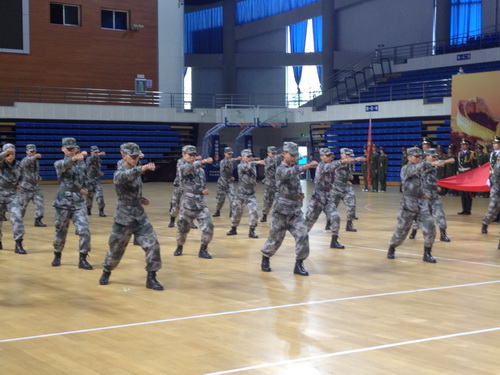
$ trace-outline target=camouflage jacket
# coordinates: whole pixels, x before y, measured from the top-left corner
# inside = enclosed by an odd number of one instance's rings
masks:
[[[142,204],[143,196],[143,183],[141,177],[141,166],[137,165],[136,167],[130,168],[123,162],[118,164],[117,169],[114,174],[113,179],[117,200],[116,210],[114,216],[115,222],[122,225],[128,225],[135,221],[142,222],[148,219]]]
[[[54,199],[53,206],[58,208],[71,209],[82,206],[85,202],[84,198],[80,192],[86,185],[85,181],[86,167],[85,162],[81,161],[73,162],[72,158],[66,156],[64,159],[56,161],[54,165],[57,174],[59,185],[59,189]]]
[[[205,207],[203,190],[206,190],[206,178],[201,159],[191,163],[186,162],[182,164],[180,168],[181,184],[183,188],[183,193],[181,199],[181,205],[186,208],[192,211],[198,211]]]
[[[220,163],[220,175],[219,180],[223,180],[225,182],[230,182],[233,177],[234,163],[237,161],[233,158],[229,159],[224,158]]]
[[[39,172],[39,163],[37,159],[33,156],[25,156],[21,161],[21,166],[22,170],[21,181],[20,186],[24,189],[32,191],[39,186],[39,181],[40,177]]]
[[[277,160],[277,156],[271,157],[267,156],[264,160],[265,161],[264,168],[264,178],[263,183],[268,186],[275,186],[276,176]]]
[[[274,206],[274,210],[282,214],[289,215],[301,213],[301,208],[304,195],[300,183],[300,176],[302,172],[302,167],[297,165],[291,166],[283,162],[277,167],[276,174],[276,196]]]
[[[402,202],[402,207],[407,210],[413,212],[418,212],[420,209],[420,204],[422,203],[424,195],[430,196],[431,193],[427,190],[427,186],[425,186],[423,175],[434,167],[428,161],[421,161],[420,163],[414,164],[409,163],[404,166],[401,171],[402,193],[403,191]]]
[[[3,197],[9,196],[16,193],[15,192],[16,187],[19,183],[21,178],[21,164],[14,160],[12,164],[10,164],[5,161],[5,153],[0,151],[0,195]]]
[[[89,156],[86,160],[86,180],[87,186],[91,185],[95,185],[96,183],[100,181],[101,175],[101,168],[102,162],[100,156],[95,154]]]
[[[239,182],[238,195],[251,195],[255,194],[256,181],[257,177],[256,163],[258,163],[254,161],[249,162],[243,162],[239,164],[238,169]]]

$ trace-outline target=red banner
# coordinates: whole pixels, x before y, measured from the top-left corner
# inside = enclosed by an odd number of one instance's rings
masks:
[[[490,163],[488,162],[479,167],[458,175],[438,180],[438,185],[442,187],[460,191],[481,192],[486,192],[490,191],[490,187],[487,185],[487,181],[489,178],[489,167]]]

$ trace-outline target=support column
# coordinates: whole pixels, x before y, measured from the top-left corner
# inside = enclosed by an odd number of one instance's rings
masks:
[[[449,0],[435,0],[436,4],[436,32],[435,39],[438,45],[448,44],[450,37],[450,9],[451,9]]]
[[[224,72],[223,76],[224,84],[224,94],[233,94],[237,93],[236,70],[236,65],[235,67],[236,60],[235,56],[236,52],[236,44],[234,39],[236,22],[236,2],[233,0],[224,0],[223,5],[223,68]]]
[[[325,91],[333,87],[334,61],[335,37],[335,0],[322,0],[322,31],[323,41],[322,56],[321,60],[322,64],[322,89]]]

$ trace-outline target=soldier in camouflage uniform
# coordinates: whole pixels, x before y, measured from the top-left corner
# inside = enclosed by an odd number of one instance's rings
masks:
[[[334,178],[332,188],[333,203],[338,208],[341,201],[343,201],[347,209],[347,216],[346,231],[354,232],[358,231],[353,226],[352,222],[355,218],[356,205],[354,191],[350,182],[352,178],[352,170],[353,162],[358,161],[366,161],[365,157],[352,158],[353,154],[352,150],[345,148],[340,149],[341,155],[341,160],[342,164],[335,168]],[[318,173],[321,167],[321,162],[318,171]]]
[[[180,210],[180,202],[183,192],[183,188],[181,182],[180,173],[180,169],[185,162],[185,159],[181,157],[177,162],[176,167],[176,176],[173,183],[174,188],[173,189],[170,204],[170,211],[169,209],[170,217],[170,222],[168,226],[169,228],[173,228],[175,226],[175,222],[176,218],[179,214]],[[196,229],[198,228],[193,222],[191,226],[192,229]]]
[[[301,188],[300,179],[301,173],[311,168],[315,168],[318,164],[316,161],[312,161],[305,165],[301,166],[297,165],[298,145],[292,142],[285,142],[283,148],[283,153],[284,161],[277,167],[276,174],[276,196],[271,219],[269,236],[262,250],[261,270],[265,272],[271,272],[270,259],[280,247],[288,230],[295,237],[296,244],[295,249],[296,257],[296,261],[293,273],[303,276],[307,276],[308,272],[303,265],[303,261],[309,256],[309,241],[307,228],[301,208],[304,195]]]
[[[276,184],[275,176],[276,174],[277,160],[276,155],[277,151],[275,146],[269,146],[267,149],[267,156],[264,160],[264,178],[263,182],[264,186],[264,198],[262,216],[260,222],[267,222],[267,216],[270,211],[275,198]]]
[[[92,206],[94,196],[95,196],[99,211],[99,217],[106,217],[104,210],[105,205],[101,178],[104,174],[101,170],[102,161],[101,160],[101,156],[105,155],[105,152],[100,152],[99,147],[94,145],[90,147],[90,156],[86,160],[86,185],[88,192],[86,197],[87,213],[90,217]]]
[[[209,194],[206,184],[205,172],[202,168],[204,164],[210,164],[214,161],[211,157],[201,160],[197,158],[197,151],[195,146],[189,145],[183,147],[182,154],[185,161],[181,166],[179,172],[183,193],[180,204],[180,218],[178,222],[177,237],[177,247],[173,256],[178,256],[182,255],[184,244],[194,219],[197,219],[202,232],[201,245],[198,255],[200,258],[211,259],[211,255],[208,253],[207,248],[213,237],[214,228],[209,210],[204,200],[204,196]]]
[[[442,168],[446,164],[453,164],[455,159],[442,160],[438,160],[438,154],[434,148],[429,148],[424,153],[427,162],[431,163],[437,161],[438,165],[426,171],[423,175],[423,189],[429,193],[429,209],[432,215],[435,219],[437,225],[440,230],[440,241],[446,242],[450,242],[450,240],[446,234],[447,224],[442,202],[439,193],[441,188],[437,184],[438,180],[437,175],[437,170],[440,166]],[[414,238],[416,231],[418,228],[418,222],[416,228],[412,226],[414,232],[410,238]]]
[[[264,165],[265,160],[253,161],[253,152],[249,149],[245,149],[241,151],[242,161],[238,167],[239,185],[236,196],[234,200],[232,210],[233,214],[231,218],[231,229],[227,233],[227,235],[237,235],[237,229],[242,217],[244,206],[247,205],[249,212],[249,238],[258,238],[258,236],[255,232],[255,229],[258,223],[257,203],[255,193],[256,182],[257,176],[256,165]]]
[[[437,261],[432,257],[431,250],[436,236],[435,224],[429,209],[429,192],[424,190],[423,175],[433,167],[439,165],[438,160],[431,163],[422,160],[422,150],[417,147],[412,147],[407,150],[409,163],[404,166],[401,171],[401,178],[403,189],[403,193],[397,227],[389,243],[389,249],[387,255],[387,259],[395,259],[395,248],[403,243],[410,230],[413,220],[417,221],[424,234],[424,250],[423,261],[434,263]]]
[[[492,142],[493,150],[490,155],[490,175],[488,183],[491,189],[490,194],[489,200],[488,209],[482,220],[482,227],[481,232],[485,234],[488,233],[488,226],[497,216],[500,212],[500,178],[497,174],[497,165],[500,165],[499,159],[500,155],[500,137],[496,136]]]
[[[340,227],[340,217],[337,210],[332,193],[332,182],[333,170],[336,177],[340,169],[347,167],[347,174],[350,174],[348,164],[351,158],[348,158],[332,161],[333,154],[329,148],[320,148],[320,155],[321,161],[317,166],[314,183],[315,189],[309,202],[305,217],[308,233],[317,220],[321,212],[324,211],[331,226],[332,238],[330,246],[332,248],[342,249],[346,248],[338,242],[338,235]]]
[[[16,191],[16,187],[19,183],[21,179],[21,164],[15,160],[16,150],[13,144],[8,143],[3,145],[0,155],[0,207],[2,212],[9,211],[15,243],[15,253],[20,254],[27,254],[22,244],[24,233],[24,228],[22,211]],[[2,228],[3,220],[0,220],[0,249],[4,249],[1,241],[2,237]]]
[[[43,156],[36,152],[36,145],[32,144],[28,144],[26,147],[26,152],[27,156],[23,158],[21,162],[22,172],[21,178],[19,200],[22,210],[22,215],[24,217],[28,203],[32,199],[35,209],[35,216],[34,227],[46,227],[46,225],[41,221],[44,216],[44,197],[38,181],[42,180],[39,174],[39,169],[40,169],[38,160]]]
[[[63,138],[61,149],[65,156],[64,159],[56,161],[54,165],[57,174],[59,185],[59,189],[54,199],[55,215],[54,219],[55,225],[55,234],[53,242],[54,252],[54,258],[52,262],[52,266],[56,267],[61,265],[61,255],[65,245],[70,221],[74,224],[77,234],[80,238],[79,243],[79,263],[77,267],[88,270],[94,269],[87,261],[87,256],[91,249],[89,223],[84,196],[88,193],[85,184],[85,167],[84,159],[87,155],[87,151],[77,152],[78,148],[75,138]]]
[[[217,182],[216,207],[216,211],[213,215],[213,217],[220,217],[220,212],[227,196],[229,200],[230,211],[235,197],[234,182],[235,178],[233,177],[234,163],[237,161],[241,160],[241,156],[233,158],[234,151],[229,147],[224,148],[224,159],[220,163],[220,175]]]
[[[146,282],[146,288],[157,290],[164,290],[163,286],[156,280],[156,273],[161,267],[160,245],[157,239],[156,233],[147,216],[143,206],[149,204],[149,200],[143,196],[143,186],[141,175],[156,168],[154,163],[139,165],[139,158],[141,153],[138,145],[134,143],[123,143],[120,148],[123,162],[119,164],[114,174],[113,181],[117,197],[116,211],[109,241],[109,248],[103,263],[103,273],[99,281],[100,285],[108,285],[112,269],[116,268],[120,262],[132,235],[145,252],[147,277]]]

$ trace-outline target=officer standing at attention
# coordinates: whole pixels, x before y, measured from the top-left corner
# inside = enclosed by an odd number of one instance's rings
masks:
[[[379,168],[380,156],[376,149],[377,146],[374,143],[372,146],[372,151],[370,157],[369,165],[370,171],[370,175],[372,182],[372,192],[378,192],[378,188]]]
[[[54,258],[52,264],[55,267],[60,266],[61,262],[61,255],[65,245],[70,221],[72,221],[80,238],[79,243],[79,263],[77,267],[88,270],[94,269],[87,261],[87,257],[91,248],[88,216],[84,197],[87,193],[85,186],[85,182],[86,166],[83,159],[87,156],[87,151],[77,152],[78,148],[75,138],[63,138],[61,150],[64,154],[64,159],[54,162],[59,184],[59,189],[54,199],[55,215],[54,219],[55,225],[55,234],[53,242],[54,252]]]
[[[34,227],[46,227],[46,225],[41,221],[44,216],[44,197],[41,189],[39,183],[41,179],[39,172],[40,169],[38,160],[43,156],[36,152],[36,145],[32,144],[28,144],[26,147],[26,152],[27,156],[22,159],[21,163],[22,171],[21,178],[19,199],[22,210],[22,215],[24,217],[28,203],[32,199],[35,209],[35,218]]]
[[[384,146],[380,146],[379,166],[378,168],[379,178],[380,192],[386,192],[387,181],[388,163],[388,157],[386,153],[385,152],[385,148]]]
[[[487,183],[491,187],[488,208],[488,209],[482,220],[482,226],[481,231],[484,235],[488,233],[488,225],[496,218],[500,211],[500,179],[499,172],[495,170],[498,169],[497,165],[500,165],[498,159],[500,156],[500,137],[497,136],[492,140],[493,150],[490,155],[490,174]]]
[[[134,143],[123,143],[120,148],[123,162],[118,164],[113,180],[117,197],[117,201],[112,230],[109,240],[109,248],[103,263],[103,273],[99,281],[100,285],[108,285],[111,271],[118,266],[132,235],[134,235],[136,243],[145,251],[147,276],[146,283],[146,288],[156,290],[164,290],[163,286],[156,280],[156,273],[161,267],[160,247],[155,231],[148,218],[143,207],[149,204],[149,200],[143,197],[143,183],[140,176],[148,171],[154,171],[156,168],[154,163],[140,165],[139,160],[141,153],[138,145]]]
[[[88,191],[88,193],[86,197],[87,213],[90,217],[94,195],[98,206],[100,217],[106,217],[104,210],[105,205],[101,178],[104,174],[101,170],[102,163],[101,159],[106,153],[99,150],[98,146],[94,145],[90,147],[90,156],[86,160],[86,180],[87,178],[86,184]]]
[[[408,158],[409,162],[401,169],[401,177],[403,192],[401,206],[401,210],[399,214],[397,227],[389,243],[389,248],[387,256],[388,259],[394,259],[396,247],[402,244],[408,233],[414,220],[418,223],[424,234],[424,250],[423,261],[433,263],[437,261],[431,256],[431,251],[436,235],[435,224],[429,209],[428,198],[429,200],[429,192],[424,190],[423,181],[423,174],[431,170],[432,167],[439,165],[439,161],[428,162],[422,160],[422,150],[417,147],[412,147],[407,150]]]
[[[267,149],[267,156],[264,160],[264,178],[263,182],[264,186],[264,198],[261,222],[267,222],[267,216],[271,209],[272,205],[274,201],[276,188],[276,179],[275,177],[277,164],[277,160],[276,155],[277,151],[275,146],[269,146]]]
[[[461,142],[461,150],[457,157],[458,166],[458,170],[457,174],[461,174],[469,171],[477,167],[476,156],[474,152],[469,150],[471,145],[470,141],[464,138],[463,138]],[[472,199],[472,193],[468,191],[460,191],[461,200],[462,206],[462,211],[457,214],[461,215],[471,215]]]
[[[296,261],[293,273],[303,276],[307,276],[309,274],[303,265],[303,261],[309,256],[309,241],[307,228],[301,208],[304,195],[301,188],[300,179],[301,173],[311,168],[315,168],[318,164],[316,161],[312,161],[307,164],[301,166],[297,165],[298,147],[296,143],[290,142],[285,142],[283,148],[283,162],[277,167],[276,176],[276,196],[271,219],[269,236],[262,250],[261,270],[265,272],[271,272],[270,259],[280,247],[288,230],[295,237],[296,244],[295,249],[296,257]]]
[[[257,175],[256,165],[264,165],[264,160],[254,161],[252,151],[249,149],[245,149],[241,151],[242,161],[238,167],[239,185],[236,196],[233,203],[231,222],[231,229],[225,234],[230,235],[237,235],[237,229],[242,217],[244,206],[247,205],[249,212],[249,238],[258,238],[258,235],[254,232],[258,222],[257,201],[256,200],[255,191]]]
[[[219,217],[219,216],[227,195],[229,201],[230,213],[230,217],[233,203],[235,196],[234,186],[234,182],[235,178],[233,177],[234,163],[237,161],[241,160],[241,156],[233,158],[234,151],[229,147],[224,148],[224,159],[220,163],[220,174],[217,182],[216,207],[216,211],[212,217]]]
[[[22,244],[24,233],[24,228],[22,211],[16,191],[16,187],[19,183],[21,178],[21,164],[17,162],[15,158],[16,154],[16,150],[13,144],[8,143],[3,145],[0,155],[0,205],[3,209],[3,213],[7,209],[10,214],[10,219],[15,242],[15,253],[20,254],[27,254]],[[3,249],[2,242],[2,228],[3,220],[0,220],[0,249]]]
[[[207,248],[213,237],[214,228],[209,210],[204,200],[204,196],[209,194],[206,184],[205,172],[202,168],[204,164],[210,164],[214,161],[211,157],[201,160],[197,158],[197,151],[195,146],[191,145],[187,145],[182,148],[182,154],[185,162],[181,164],[179,171],[180,180],[183,187],[183,192],[180,203],[180,218],[178,222],[177,237],[177,247],[173,256],[178,256],[182,255],[184,244],[193,222],[197,219],[202,232],[201,245],[198,255],[199,258],[212,259],[211,255],[208,253]]]

